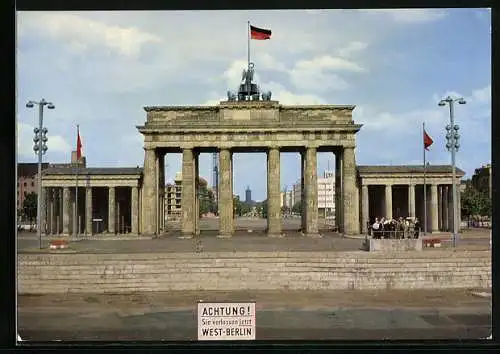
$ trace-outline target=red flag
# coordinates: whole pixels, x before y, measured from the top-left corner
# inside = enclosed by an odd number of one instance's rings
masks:
[[[258,28],[259,27],[250,26],[251,35],[251,39],[258,40],[266,40],[271,38],[271,34],[272,34],[271,30]]]
[[[77,155],[77,161],[81,161],[80,160],[82,156],[82,144],[79,132],[79,126],[77,126],[77,151],[76,149]]]
[[[430,150],[428,149],[433,143],[433,139],[427,134],[425,130],[424,129],[423,141],[425,150]]]

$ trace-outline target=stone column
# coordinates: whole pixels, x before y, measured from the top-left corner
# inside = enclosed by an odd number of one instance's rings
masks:
[[[437,185],[432,183],[431,188],[431,204],[430,208],[431,226],[431,232],[435,233],[439,231],[438,228],[438,200]]]
[[[344,231],[343,215],[344,210],[343,205],[343,150],[338,150],[335,155],[336,162],[335,163],[335,221],[336,225],[339,231],[342,232]]]
[[[457,194],[457,204],[458,228],[458,232],[462,231],[461,230],[461,199],[460,184],[458,184],[456,188]]]
[[[134,234],[138,234],[138,225],[139,207],[138,203],[139,199],[138,196],[139,192],[138,191],[138,187],[132,187],[131,190],[131,232]]]
[[[48,187],[47,186],[46,191],[47,206],[46,213],[46,234],[48,235],[52,233],[52,221],[51,223],[52,217],[52,188]]]
[[[194,153],[194,196],[195,204],[194,209],[195,219],[194,217],[195,225],[195,235],[200,235],[200,197],[199,190],[200,186],[199,179],[199,152]]]
[[[163,152],[159,154],[159,164],[158,162],[159,170],[159,177],[158,186],[160,198],[159,203],[159,213],[158,217],[159,223],[159,229],[163,232],[165,232],[165,153]]]
[[[69,235],[70,229],[69,231],[70,221],[70,203],[71,195],[69,187],[63,187],[63,228],[62,233],[65,235]]]
[[[410,217],[414,217],[416,216],[415,209],[415,186],[414,184],[410,184],[408,187],[409,195],[408,193],[409,206],[408,211],[409,209],[409,215]]]
[[[154,196],[154,201],[155,205],[154,210],[153,208],[156,221],[155,229],[154,230],[155,234],[159,234],[160,227],[159,208],[160,199],[159,190],[160,169],[159,162],[159,154],[158,150],[156,150],[154,167],[155,171]]]
[[[267,203],[268,207],[267,224],[267,233],[269,237],[277,237],[281,236],[280,194],[280,150],[274,147],[269,149],[267,156],[267,176],[268,194]]]
[[[233,205],[232,182],[232,161],[230,149],[221,149],[219,155],[219,166],[220,170],[219,181],[219,204],[218,202],[220,223],[218,238],[219,237],[223,238],[232,236],[234,231],[233,222]]]
[[[142,191],[143,189],[142,212],[142,233],[146,235],[152,235],[156,233],[157,228],[156,189],[157,180],[156,175],[156,153],[155,149],[145,149],[145,155],[143,175],[143,184]]]
[[[158,231],[163,233],[165,228],[164,222],[165,218],[164,209],[165,184],[165,152],[159,152],[157,161],[158,169],[158,206],[157,204]]]
[[[392,185],[385,185],[385,218],[388,219],[392,219]]]
[[[86,208],[85,215],[86,220],[85,221],[86,234],[88,235],[92,235],[92,216],[93,212],[92,203],[92,187],[86,187],[86,191],[85,208]]]
[[[306,160],[306,156],[305,151],[300,152],[301,160],[301,202],[300,200],[301,206],[301,229],[302,233],[306,233],[307,216],[306,218],[307,211],[306,204],[307,204],[305,188],[305,182]]]
[[[443,231],[443,203],[442,186],[438,185],[438,229],[439,231]]]
[[[350,235],[360,234],[359,221],[359,209],[357,206],[356,200],[358,191],[356,183],[357,183],[356,165],[354,147],[346,147],[343,149],[342,164],[342,196],[343,216],[343,233]]]
[[[55,231],[55,201],[54,188],[50,188],[49,201],[49,210],[50,214],[49,221],[49,233],[54,235]]]
[[[454,214],[453,205],[453,195],[452,186],[451,184],[447,186],[447,194],[448,222],[448,227],[450,232],[453,232],[454,226],[453,221],[454,223],[453,212]]]
[[[431,232],[437,232],[439,231],[438,224],[438,212],[437,191],[437,185],[432,183],[431,188],[431,205],[430,209],[431,223]]]
[[[112,234],[116,234],[116,212],[115,214],[116,206],[116,201],[115,197],[116,195],[116,191],[115,187],[108,187],[108,232]]]
[[[316,148],[308,147],[306,151],[305,185],[306,189],[306,224],[305,235],[311,237],[319,237],[318,226],[318,206],[317,183],[317,153]]]
[[[369,189],[368,185],[362,185],[362,231],[365,235],[368,232],[367,225],[369,221]]]
[[[41,198],[41,210],[40,217],[41,223],[40,221],[41,227],[41,234],[43,235],[47,233],[47,188],[42,186],[42,190],[40,198]]]
[[[449,201],[448,186],[446,185],[442,185],[443,205],[443,222],[444,230],[442,231],[450,231],[449,216],[450,212],[449,207]]]
[[[182,238],[189,238],[193,237],[195,230],[195,223],[194,219],[195,217],[194,208],[195,204],[194,199],[194,164],[193,149],[184,149],[182,152],[182,201],[181,199],[182,207]]]

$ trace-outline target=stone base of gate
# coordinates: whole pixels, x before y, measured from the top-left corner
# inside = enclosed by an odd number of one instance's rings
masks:
[[[368,251],[373,252],[395,252],[410,251],[414,250],[421,251],[422,249],[422,239],[372,239],[374,238],[368,240]]]

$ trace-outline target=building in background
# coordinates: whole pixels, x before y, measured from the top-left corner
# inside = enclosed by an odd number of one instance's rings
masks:
[[[287,188],[285,188],[285,190],[281,192],[280,193],[280,206],[282,207],[286,207],[290,209],[293,207],[294,203],[294,194],[293,190],[287,190]]]
[[[165,217],[170,220],[173,219],[180,219],[182,215],[181,213],[182,207],[182,172],[177,172],[175,176],[174,182],[166,184],[166,196],[165,200],[166,206],[166,213]]]
[[[302,198],[301,186],[300,179],[298,182],[294,184],[292,188],[291,193],[293,195],[292,200],[292,207],[296,204],[300,202]]]
[[[318,209],[319,215],[321,217],[335,217],[335,175],[333,171],[327,170],[323,172],[323,177],[318,177],[317,180]],[[292,186],[294,187],[290,192],[289,200],[292,206],[301,201],[302,197],[301,192],[301,185],[300,180]]]
[[[248,185],[247,188],[245,192],[245,203],[250,204],[252,203],[251,190]]]
[[[38,163],[17,163],[17,212],[18,216],[22,215],[24,201],[26,196],[31,193],[37,193],[38,179],[37,177],[38,173]],[[46,169],[49,165],[49,163],[42,163],[42,171]]]
[[[180,220],[182,217],[182,172],[177,172],[174,179],[174,183],[167,183],[165,190],[165,218],[168,220]],[[212,190],[208,186],[207,181],[203,177],[199,177],[200,186],[206,186],[206,191]],[[203,193],[201,188],[199,198],[208,198]]]
[[[318,185],[318,207],[319,215],[325,217],[333,217],[335,214],[335,176],[333,171],[327,171],[329,170],[323,172],[323,177],[318,177],[317,181]]]
[[[22,215],[24,201],[26,196],[31,193],[37,194],[38,178],[38,163],[17,163],[17,212],[19,216]],[[50,167],[58,168],[62,168],[66,167],[69,168],[73,166],[77,163],[76,155],[76,151],[73,151],[71,155],[71,163],[65,163],[54,164],[46,163],[42,163],[42,171],[43,171]],[[86,166],[86,160],[83,156],[80,163],[81,168]]]

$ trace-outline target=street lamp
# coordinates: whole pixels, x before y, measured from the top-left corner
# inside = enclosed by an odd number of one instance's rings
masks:
[[[42,198],[41,200],[42,188],[42,174],[41,176],[43,154],[45,154],[48,149],[46,144],[48,140],[47,135],[48,130],[43,125],[43,109],[45,105],[49,109],[54,109],[55,107],[53,103],[45,101],[42,97],[42,100],[38,102],[29,100],[26,105],[27,108],[33,108],[35,104],[39,106],[39,126],[36,128],[34,128],[34,132],[35,136],[33,140],[35,144],[33,149],[38,156],[38,166],[37,197],[37,234],[39,241],[39,245],[40,249],[42,248],[41,231],[42,224],[41,219],[41,206]]]
[[[453,215],[453,247],[456,247],[458,235],[458,214],[460,211],[457,204],[456,172],[455,155],[460,146],[459,141],[460,135],[458,134],[459,126],[454,124],[454,103],[458,101],[458,104],[467,104],[463,97],[455,98],[448,96],[440,101],[437,105],[442,106],[449,105],[450,119],[450,123],[446,127],[446,136],[447,142],[446,146],[447,150],[451,152],[452,176],[452,193]]]

